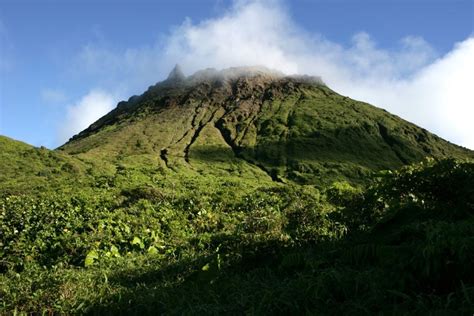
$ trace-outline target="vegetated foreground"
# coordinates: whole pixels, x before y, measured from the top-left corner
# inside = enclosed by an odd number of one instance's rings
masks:
[[[314,78],[286,78],[276,74],[208,71],[187,79],[176,69],[167,81],[150,88],[145,94],[124,103],[58,150],[39,149],[0,136],[0,313],[133,314],[442,314],[472,314],[474,303],[474,167],[472,152],[449,143],[409,123],[373,107],[337,95]]]

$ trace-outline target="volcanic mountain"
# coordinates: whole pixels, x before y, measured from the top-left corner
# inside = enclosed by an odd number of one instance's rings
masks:
[[[369,172],[386,169],[393,169],[422,160],[426,156],[438,158],[450,156],[457,157],[473,157],[473,152],[452,144],[417,126],[374,106],[338,94],[325,85],[320,77],[300,76],[289,76],[261,67],[231,68],[219,71],[212,69],[201,70],[187,78],[177,65],[166,80],[148,88],[144,94],[119,103],[117,107],[58,149],[62,152],[86,159],[99,159],[111,164],[112,169],[120,165],[124,168],[140,163],[149,169],[158,170],[163,174],[186,172],[198,175],[213,174],[231,174],[237,176],[307,184],[321,184],[340,179],[357,182]]]
[[[146,92],[119,103],[116,108],[57,149],[36,148],[0,135],[0,314],[95,314],[99,315],[214,314],[264,314],[369,315],[427,314],[460,315],[472,313],[474,282],[473,258],[474,250],[474,171],[473,152],[448,142],[415,125],[374,106],[337,94],[318,77],[289,76],[260,67],[203,70],[187,77],[177,66],[167,79],[150,87]],[[392,172],[381,172],[425,160],[425,156],[436,158]]]

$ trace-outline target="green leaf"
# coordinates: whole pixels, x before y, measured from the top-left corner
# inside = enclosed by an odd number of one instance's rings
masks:
[[[139,237],[135,236],[132,241],[131,244],[133,245],[137,245],[142,249],[144,248],[144,244]]]
[[[150,246],[147,251],[148,253],[149,254],[154,255],[158,253],[158,251],[154,246]]]
[[[141,239],[140,238],[135,236],[132,241],[131,244],[134,245],[139,244],[141,243]]]
[[[111,254],[115,257],[120,257],[120,253],[118,248],[114,245],[112,245],[110,249]]]
[[[86,255],[85,262],[85,267],[88,267],[94,264],[95,261],[99,259],[99,255],[97,251],[98,250],[93,249]]]

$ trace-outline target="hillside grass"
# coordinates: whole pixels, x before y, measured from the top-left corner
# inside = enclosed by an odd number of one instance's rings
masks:
[[[320,83],[288,78],[276,79],[260,76],[225,81],[201,81],[188,85],[157,84],[141,95],[121,104],[57,150],[38,148],[0,136],[0,314],[193,314],[378,314],[385,315],[424,314],[439,315],[472,313],[474,291],[473,268],[474,152],[450,143],[414,125],[373,106],[341,96]]]
[[[8,194],[0,199],[2,246],[0,286],[0,313],[134,314],[358,314],[466,314],[471,312],[474,298],[473,259],[474,162],[443,160],[426,162],[391,173],[380,174],[367,189],[356,188],[345,182],[337,182],[322,191],[310,186],[275,184],[271,186],[244,185],[237,180],[199,182],[190,178],[181,182],[181,186],[136,186],[118,191],[103,189],[71,195],[49,192],[36,196]]]
[[[317,186],[321,189],[335,181],[348,181],[354,185],[363,185],[371,172],[399,168],[405,165],[422,161],[425,157],[444,158],[474,158],[474,152],[450,143],[423,129],[377,107],[345,97],[320,84],[312,84],[289,79],[273,80],[258,76],[250,79],[242,78],[227,83],[203,82],[188,86],[171,87],[158,85],[141,96],[122,103],[113,111],[61,147],[56,152],[69,154],[82,160],[102,166],[113,166],[107,170],[111,173],[117,165],[140,164],[150,169],[161,170],[165,178],[175,173],[179,173],[226,176],[230,173],[258,182],[270,180]]]

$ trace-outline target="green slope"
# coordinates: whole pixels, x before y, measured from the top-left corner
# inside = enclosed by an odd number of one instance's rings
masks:
[[[88,159],[100,159],[114,164],[133,165],[137,163],[162,170],[164,174],[176,172],[187,173],[226,175],[232,174],[248,178],[322,185],[345,179],[359,184],[362,177],[373,171],[398,168],[404,165],[420,161],[425,157],[473,157],[473,152],[450,143],[425,130],[373,106],[340,95],[331,90],[315,77],[285,77],[275,74],[259,71],[235,75],[222,71],[196,75],[176,81],[166,81],[153,86],[141,96],[132,98],[127,102],[121,102],[116,109],[84,131],[59,149],[64,152]]]
[[[84,181],[86,172],[91,166],[86,164],[78,159],[64,153],[49,150],[43,147],[38,148],[0,135],[0,194],[30,192],[33,190],[45,190],[66,189],[79,184]]]
[[[274,314],[439,315],[461,315],[470,313],[474,299],[473,256],[474,164],[447,160],[415,166],[388,176],[364,192],[342,185],[336,185],[321,192],[311,187],[292,186],[267,187],[243,193],[239,184],[204,187],[199,182],[187,187],[187,194],[164,192],[157,187],[116,196],[99,192],[83,195],[12,196],[0,199],[1,260],[0,265],[0,314],[81,314],[104,315],[209,314]]]
[[[474,176],[473,152],[455,145],[379,108],[338,95],[314,77],[286,77],[268,70],[244,68],[221,71],[205,70],[187,78],[177,70],[165,81],[149,88],[143,95],[132,97],[56,150],[38,148],[0,136],[0,314],[138,314],[339,314],[344,315],[469,314],[474,300],[473,242]]]

